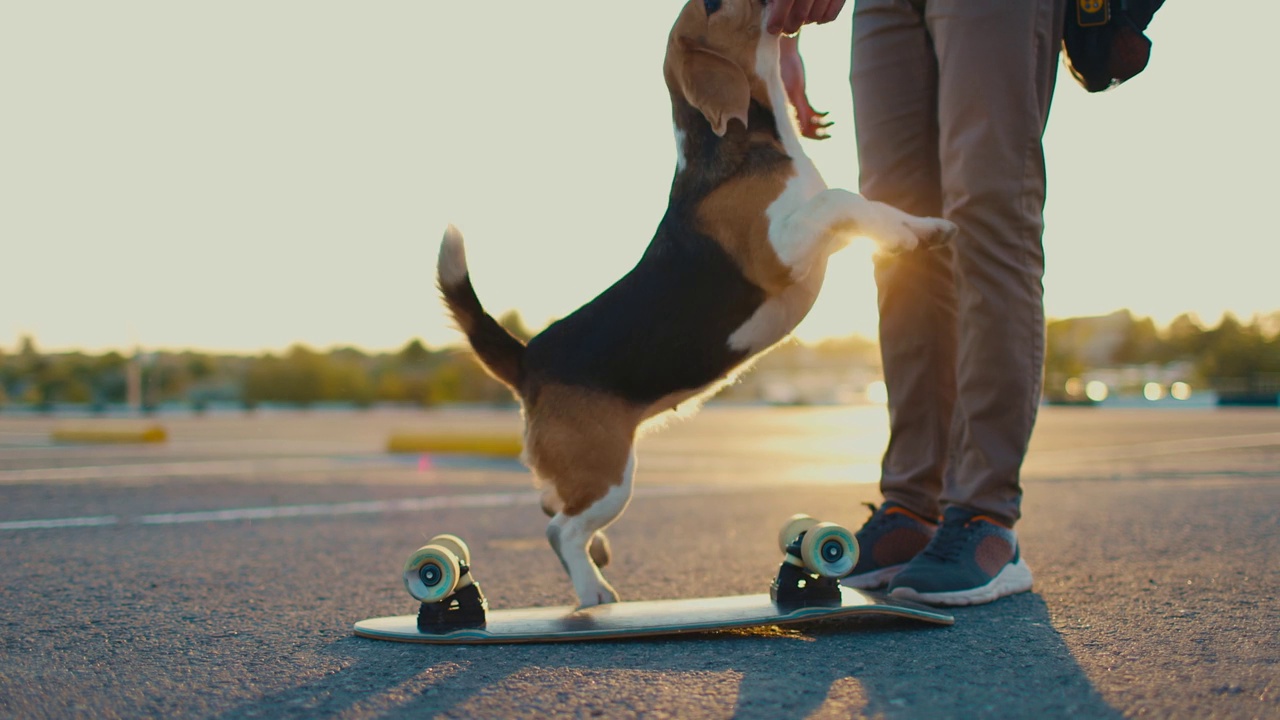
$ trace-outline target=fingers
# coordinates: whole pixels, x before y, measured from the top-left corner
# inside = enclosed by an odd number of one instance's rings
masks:
[[[773,34],[795,34],[803,25],[811,23],[828,23],[836,20],[847,0],[774,0],[770,3],[767,30]]]
[[[774,34],[782,33],[791,34],[798,32],[803,25],[811,21],[810,16],[815,0],[774,0],[769,7],[769,18],[767,24],[767,31]]]
[[[790,13],[794,0],[773,0],[770,4],[768,9],[769,13],[767,24],[767,31],[772,34],[779,34],[783,29],[784,24]]]
[[[783,31],[787,34],[793,34],[799,31],[803,25],[809,22],[809,15],[815,0],[794,0],[790,11],[784,24]]]
[[[838,16],[845,4],[846,0],[830,0],[828,1],[821,17],[814,20],[814,22],[821,23],[828,23],[834,21]]]
[[[808,14],[807,23],[822,23],[827,14],[829,5],[831,4],[831,0],[814,0]]]

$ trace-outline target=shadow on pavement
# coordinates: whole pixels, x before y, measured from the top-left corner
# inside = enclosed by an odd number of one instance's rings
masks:
[[[1037,594],[1023,594],[983,607],[957,609],[954,627],[937,627],[894,618],[868,618],[824,624],[613,642],[471,647],[411,645],[349,637],[332,643],[325,651],[342,660],[346,668],[320,680],[263,697],[218,717],[432,717],[455,718],[522,717],[639,717],[823,718],[877,716],[889,718],[1006,717],[1120,718],[1095,690],[1052,625],[1046,605]]]

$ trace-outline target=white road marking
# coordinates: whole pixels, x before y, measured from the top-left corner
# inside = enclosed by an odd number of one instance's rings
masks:
[[[163,444],[62,444],[48,442],[48,434],[38,436],[42,442],[37,444],[15,445],[0,445],[0,460],[12,458],[30,460],[87,456],[96,458],[111,457],[135,458],[172,456],[182,453],[204,452],[212,455],[221,453],[234,457],[293,454],[300,455],[364,454],[382,451],[375,443],[350,444],[347,448],[335,447],[335,443],[323,441],[263,439],[191,440],[172,440]]]
[[[540,497],[539,492],[521,492],[424,497],[385,501],[370,501],[328,504],[293,505],[197,512],[154,514],[141,516],[137,522],[146,525],[160,525],[248,520],[262,520],[313,516],[334,516],[432,510],[450,508],[500,507],[537,503]]]
[[[1212,451],[1261,447],[1280,445],[1280,433],[1262,433],[1246,435],[1215,436],[1143,443],[1128,445],[1099,446],[1047,451],[1033,452],[1028,455],[1028,460],[1083,463]]]
[[[466,508],[503,507],[538,504],[542,493],[535,491],[473,494],[408,498],[396,500],[274,506],[189,512],[148,514],[132,518],[105,516],[0,522],[0,530],[60,529],[65,528],[133,524],[142,525],[171,525],[197,523],[230,522],[249,520],[272,520],[302,517],[325,517]],[[636,493],[640,497],[660,497],[725,492],[730,492],[734,488],[702,486],[657,486]]]
[[[13,470],[0,470],[0,484],[60,481],[130,479],[208,475],[235,475],[324,470],[348,465],[331,458],[276,458],[271,459],[237,460],[217,460],[159,463],[144,463]]]
[[[120,523],[120,518],[116,516],[97,516],[95,517],[87,517],[56,519],[0,522],[0,530],[15,530],[48,529],[115,525]]]

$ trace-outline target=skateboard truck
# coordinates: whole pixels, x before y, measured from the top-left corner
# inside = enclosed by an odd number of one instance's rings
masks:
[[[843,602],[839,579],[849,574],[854,568],[859,552],[856,538],[845,527],[829,522],[823,522],[804,514],[795,514],[785,522],[778,536],[778,546],[784,553],[783,561],[770,588],[770,597],[780,609],[820,606],[840,606]]]
[[[841,606],[842,598],[838,578],[822,576],[807,569],[802,558],[801,545],[804,537],[803,533],[786,547],[784,557],[777,574],[770,587],[770,597],[780,608],[789,609],[814,606]]]
[[[420,632],[438,634],[460,629],[484,627],[486,620],[487,602],[479,585],[470,576],[468,566],[462,565],[458,588],[450,595],[438,602],[421,602],[416,623]]]
[[[413,553],[405,564],[402,578],[408,593],[421,602],[416,623],[420,632],[430,634],[441,634],[460,629],[483,627],[486,623],[487,602],[479,585],[470,574],[471,551],[463,540],[455,535],[441,534],[433,537],[427,544]]]

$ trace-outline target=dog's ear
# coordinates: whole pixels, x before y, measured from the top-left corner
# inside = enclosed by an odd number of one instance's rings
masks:
[[[724,136],[732,119],[739,119],[745,127],[751,98],[749,82],[745,72],[729,59],[710,50],[684,43],[677,72],[681,88],[687,100],[704,115],[717,135]]]

